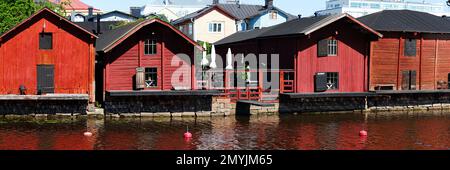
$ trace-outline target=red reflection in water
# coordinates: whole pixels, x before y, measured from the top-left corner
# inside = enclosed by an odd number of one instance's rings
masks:
[[[94,148],[95,139],[96,135],[94,133],[92,136],[88,137],[84,136],[82,132],[76,133],[68,131],[59,131],[55,133],[54,138],[54,144],[52,148],[50,149],[57,150],[93,150]]]
[[[350,150],[395,150],[414,149],[429,150],[450,148],[450,117],[437,117],[413,118],[409,117],[379,118],[375,117],[369,118],[366,125],[363,118],[352,115],[331,117],[325,115],[310,117],[306,116],[270,117],[252,117],[248,119],[220,118],[191,121],[117,121],[113,122],[105,121],[99,121],[88,123],[90,131],[94,132],[92,137],[86,137],[82,134],[86,129],[86,123],[50,124],[26,124],[13,122],[0,124],[0,149],[15,150],[34,150],[41,149],[64,150],[90,150],[95,149],[118,150],[152,149],[157,150],[184,150],[207,149],[291,149],[310,150],[327,149]],[[189,130],[193,134],[193,138],[186,140],[183,135],[186,131],[186,124],[193,128]],[[363,129],[368,131],[368,137],[360,137],[358,132]]]
[[[449,124],[450,122],[435,122],[431,120],[423,120],[425,121],[418,122],[416,125],[417,132],[416,133],[416,143],[415,148],[419,149],[423,149],[442,150],[449,149],[450,145],[450,133],[442,133],[444,130],[444,132],[449,130]]]
[[[295,141],[294,141],[298,148],[298,149],[305,150],[310,150],[319,149],[320,147],[319,143],[317,141],[316,130],[316,126],[312,124],[303,124],[298,127],[296,136]]]
[[[339,131],[338,132],[339,135],[337,139],[337,143],[336,145],[338,150],[361,150],[366,148],[367,142],[366,144],[368,137],[366,136],[360,136],[359,133],[361,130],[363,126],[363,124],[354,122],[348,122],[338,127]]]
[[[7,150],[35,150],[39,149],[38,145],[39,143],[38,138],[36,134],[30,133],[20,133],[14,130],[2,129],[0,131],[0,149]]]

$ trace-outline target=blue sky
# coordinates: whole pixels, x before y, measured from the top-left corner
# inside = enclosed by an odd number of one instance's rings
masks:
[[[325,0],[274,0],[275,5],[280,8],[294,15],[300,14],[304,16],[308,16],[312,15],[315,11],[320,10],[325,8]],[[149,0],[81,0],[89,5],[99,8],[105,11],[120,10],[125,12],[129,12],[129,6],[143,6],[151,1]],[[264,4],[264,0],[241,0],[241,3],[250,4]],[[446,0],[424,0],[427,2],[438,3],[442,3]],[[422,0],[406,0],[411,1],[422,2]]]

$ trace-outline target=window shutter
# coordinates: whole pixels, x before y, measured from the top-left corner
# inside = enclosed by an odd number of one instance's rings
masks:
[[[318,92],[324,92],[324,91],[328,90],[327,83],[327,78],[326,73],[317,73],[315,76],[315,91]]]
[[[410,79],[410,75],[409,71],[402,71],[402,85],[401,83],[402,90],[409,90]]]
[[[317,45],[318,52],[318,56],[320,57],[324,56],[328,56],[328,39],[323,39],[325,40],[320,40]]]
[[[416,39],[405,39],[404,55],[407,56],[416,56],[416,47],[417,43]]]
[[[416,71],[414,70],[412,71],[410,71],[410,90],[416,90]]]
[[[144,89],[145,87],[145,68],[141,67],[137,67],[139,68],[136,68],[136,78],[135,82],[136,86],[136,89]]]

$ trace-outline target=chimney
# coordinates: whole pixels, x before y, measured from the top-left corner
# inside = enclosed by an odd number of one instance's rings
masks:
[[[93,15],[93,7],[90,6],[88,9],[88,18],[92,17]]]
[[[219,4],[219,0],[213,0],[213,5]]]
[[[96,17],[97,22],[95,23],[97,24],[96,27],[97,25],[96,32],[97,35],[101,34],[101,24],[100,26],[101,22],[100,17],[101,19],[100,14],[97,14]]]
[[[273,0],[265,0],[265,7],[268,8],[272,8],[273,6]]]
[[[133,16],[140,18],[142,17],[141,12],[141,8],[139,7],[130,7],[130,14]]]

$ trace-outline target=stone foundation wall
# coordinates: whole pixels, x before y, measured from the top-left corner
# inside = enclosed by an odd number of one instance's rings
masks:
[[[281,97],[280,96],[279,111],[281,113],[316,112],[324,112],[345,111],[364,110],[366,105],[366,97],[313,97],[295,98],[291,98],[285,96]]]
[[[432,92],[423,92],[421,93],[403,93],[381,94],[377,95],[368,97],[368,110],[375,111],[418,111],[441,110],[448,110],[450,107],[450,93],[440,92],[442,93]]]
[[[0,115],[23,115],[42,114],[57,115],[55,114],[76,115],[80,114],[85,116],[88,106],[88,101],[84,100],[37,100],[39,101],[33,100],[0,100]]]
[[[279,109],[280,113],[295,113],[318,112],[343,112],[366,111],[372,112],[387,111],[419,111],[442,110],[449,110],[450,106],[450,91],[410,91],[406,92],[386,92],[368,93],[355,95],[343,94],[333,94],[335,95],[324,94],[300,95],[296,97],[292,97],[292,95],[284,95],[280,96],[280,107]]]
[[[105,104],[105,112],[107,115],[128,117],[130,116],[157,117],[161,116],[166,117],[194,117],[217,116],[225,116],[233,114],[231,108],[230,99],[226,99],[214,96],[198,96],[180,95],[178,96],[158,96],[116,97],[107,97]]]

